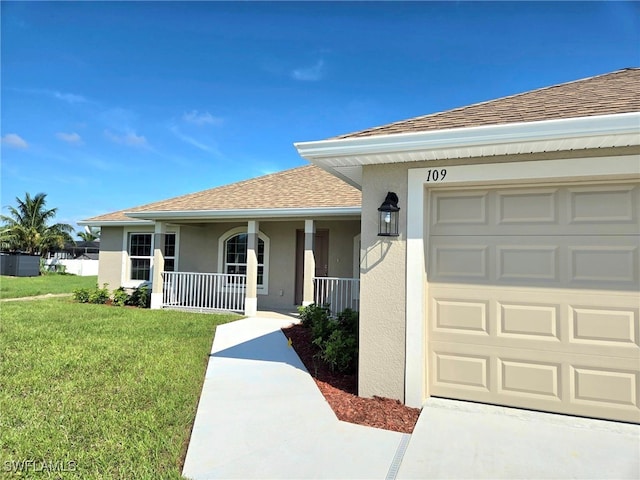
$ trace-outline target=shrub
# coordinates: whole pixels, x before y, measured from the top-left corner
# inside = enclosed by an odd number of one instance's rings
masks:
[[[73,299],[80,303],[88,303],[91,292],[92,291],[88,288],[78,288],[73,290]]]
[[[307,327],[311,327],[317,321],[321,321],[325,317],[329,318],[329,311],[328,306],[320,306],[316,304],[312,304],[304,307],[298,307],[299,317],[303,326]]]
[[[329,365],[331,369],[341,372],[349,372],[356,368],[358,353],[358,313],[350,309],[346,309],[339,313],[336,319],[331,318],[329,308],[313,304],[306,307],[299,307],[299,314],[302,324],[311,330],[312,343],[320,348],[317,357]]]
[[[340,329],[344,331],[354,335],[357,337],[358,331],[359,313],[349,308],[347,308],[337,315],[337,320],[340,326]]]
[[[334,370],[345,373],[354,370],[357,361],[358,349],[356,336],[337,327],[330,335],[327,340],[323,342],[321,349],[320,357]]]
[[[124,287],[120,287],[114,291],[113,294],[113,300],[112,305],[117,306],[122,306],[126,305],[128,300],[129,300],[130,296],[125,290]]]
[[[125,304],[142,308],[149,308],[151,299],[150,295],[150,291],[148,285],[144,284],[135,289],[129,297]]]
[[[95,290],[90,293],[89,298],[89,303],[98,304],[104,304],[108,301],[110,296],[107,283],[104,283],[103,288],[99,288],[96,286]]]

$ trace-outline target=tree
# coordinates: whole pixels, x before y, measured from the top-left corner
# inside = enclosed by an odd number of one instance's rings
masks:
[[[100,237],[100,233],[101,233],[99,228],[89,227],[85,227],[85,231],[81,232],[79,232],[77,236],[86,242],[91,242],[99,239]]]
[[[63,223],[48,224],[55,216],[58,208],[46,209],[46,194],[38,193],[33,197],[27,192],[24,199],[16,197],[17,207],[9,206],[9,216],[0,215],[0,220],[5,223],[0,230],[0,241],[3,246],[13,251],[20,251],[30,254],[39,254],[44,257],[49,251],[64,247],[65,242],[74,243],[71,234],[75,230],[71,225]]]

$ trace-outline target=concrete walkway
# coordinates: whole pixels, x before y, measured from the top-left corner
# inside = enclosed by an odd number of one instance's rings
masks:
[[[218,326],[183,471],[185,477],[193,479],[231,478],[240,479],[273,478],[305,479],[310,478],[385,478],[391,466],[396,451],[407,435],[340,422],[280,330],[282,326],[292,324],[291,319],[253,318]]]
[[[183,471],[185,477],[193,479],[256,479],[260,478],[297,479],[319,478],[342,479],[512,478],[640,478],[640,426],[570,417],[436,399],[427,402],[413,434],[409,435],[339,422],[280,329],[293,321],[290,317],[268,318],[264,316],[218,326]]]
[[[10,298],[0,299],[0,302],[29,301],[32,300],[39,300],[55,298],[66,297],[71,297],[73,293],[65,293],[53,294],[49,293],[49,294],[38,295],[34,296],[22,297]]]

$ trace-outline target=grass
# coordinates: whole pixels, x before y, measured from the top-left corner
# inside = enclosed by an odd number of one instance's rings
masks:
[[[48,274],[35,277],[22,277],[0,276],[0,299],[26,297],[48,294],[70,293],[77,288],[88,288],[95,287],[97,282],[97,276],[84,276],[53,274]]]
[[[65,297],[56,299],[3,303],[0,327],[0,476],[30,461],[35,462],[33,467],[22,467],[22,476],[34,478],[149,479],[179,479],[216,326],[240,318],[235,315],[207,315],[175,311],[138,309],[74,303]]]

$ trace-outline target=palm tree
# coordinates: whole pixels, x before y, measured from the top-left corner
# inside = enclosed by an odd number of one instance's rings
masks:
[[[96,229],[93,227],[85,227],[86,229],[85,231],[81,232],[78,233],[77,236],[86,242],[91,242],[99,239],[100,237],[100,229]]]
[[[26,192],[24,200],[16,197],[17,207],[9,207],[10,216],[0,215],[0,219],[5,223],[0,230],[0,241],[4,247],[14,251],[20,251],[30,254],[39,254],[44,257],[49,251],[64,247],[65,242],[74,242],[70,234],[75,231],[71,225],[62,223],[48,224],[55,216],[58,208],[46,209],[46,194],[39,193],[32,197]]]

